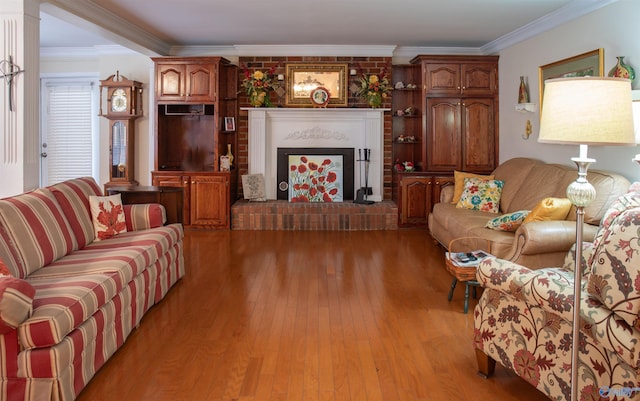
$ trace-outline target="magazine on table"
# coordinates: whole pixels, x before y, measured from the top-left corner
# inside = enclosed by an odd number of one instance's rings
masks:
[[[473,267],[478,266],[481,261],[486,258],[490,256],[487,252],[480,250],[476,250],[469,252],[447,252],[446,257],[452,261],[455,265],[462,267]]]

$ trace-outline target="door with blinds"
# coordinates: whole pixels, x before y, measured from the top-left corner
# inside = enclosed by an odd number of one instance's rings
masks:
[[[41,167],[40,182],[41,186],[52,185],[65,180],[85,176],[91,176],[98,180],[98,134],[99,130],[98,111],[98,75],[94,77],[66,78],[48,77],[42,79],[41,84],[42,105],[41,110]]]

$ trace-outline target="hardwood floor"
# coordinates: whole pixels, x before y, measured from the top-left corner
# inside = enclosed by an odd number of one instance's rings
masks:
[[[543,394],[498,364],[494,378],[484,379],[478,376],[472,340],[474,299],[467,314],[463,313],[463,286],[457,288],[452,302],[446,300],[452,277],[444,269],[442,249],[422,230],[342,232],[240,231],[205,232],[188,231],[185,243],[187,274],[158,306],[152,308],[124,345],[98,373],[79,397],[78,401],[124,400],[173,401],[217,401],[300,400],[309,401],[520,400],[546,400]]]

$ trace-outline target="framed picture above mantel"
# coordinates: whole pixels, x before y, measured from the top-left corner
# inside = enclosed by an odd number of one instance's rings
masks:
[[[314,105],[311,99],[311,94],[316,88],[321,87],[327,90],[329,95],[329,99],[327,105],[337,107],[345,107],[348,105],[347,90],[347,76],[348,64],[337,63],[325,64],[289,63],[286,66],[286,106],[314,107]]]

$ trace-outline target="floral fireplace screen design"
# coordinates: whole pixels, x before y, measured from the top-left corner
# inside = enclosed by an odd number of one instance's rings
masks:
[[[277,148],[277,199],[292,202],[340,202],[354,200],[354,148],[327,148],[317,147],[315,148]]]
[[[289,167],[289,191],[288,200],[291,202],[342,202],[344,198],[343,169],[344,162],[342,155],[311,155],[305,156],[289,155],[288,161]]]

